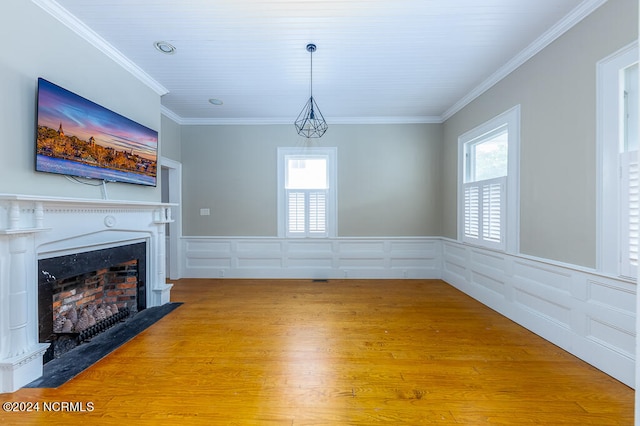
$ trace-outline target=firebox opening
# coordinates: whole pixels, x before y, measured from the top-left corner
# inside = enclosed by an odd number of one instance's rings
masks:
[[[52,343],[44,356],[44,363],[57,358],[98,334],[116,325],[146,308],[146,297],[144,281],[146,274],[146,243],[137,243],[128,245],[39,260],[39,330],[40,342]]]

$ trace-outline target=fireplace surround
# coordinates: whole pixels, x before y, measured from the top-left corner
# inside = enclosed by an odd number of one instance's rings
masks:
[[[12,392],[40,377],[43,370],[43,356],[50,344],[40,342],[38,302],[38,262],[42,260],[129,245],[144,243],[145,251],[145,270],[141,279],[145,281],[144,302],[147,308],[169,303],[171,285],[166,283],[165,260],[165,225],[171,221],[171,209],[175,204],[149,202],[94,200],[44,197],[8,194],[0,194],[0,392]]]

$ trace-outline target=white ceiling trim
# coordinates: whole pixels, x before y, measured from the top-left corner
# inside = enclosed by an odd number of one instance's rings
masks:
[[[41,8],[66,26],[117,63],[161,96],[169,93],[169,91],[119,51],[73,15],[53,0],[32,0],[32,2]]]
[[[248,119],[244,118],[240,119],[228,118],[182,118],[166,107],[162,106],[160,112],[180,125],[276,125],[289,124],[293,125],[295,120],[290,117],[278,118],[268,118],[262,119],[258,118]],[[326,120],[329,125],[337,124],[440,124],[443,122],[439,116],[432,117],[360,117],[338,118],[326,117]]]
[[[161,105],[160,108],[161,114],[164,115],[180,125],[181,125],[185,124],[183,123],[184,119],[176,114],[174,112],[163,105]]]
[[[586,0],[577,7],[565,17],[503,66],[482,83],[457,102],[441,116],[442,122],[444,122],[507,76],[565,33],[608,1],[609,0]]]
[[[403,117],[361,117],[339,118],[327,118],[328,124],[440,124],[443,122],[440,116],[428,116],[420,117],[422,116],[414,117],[407,116]]]

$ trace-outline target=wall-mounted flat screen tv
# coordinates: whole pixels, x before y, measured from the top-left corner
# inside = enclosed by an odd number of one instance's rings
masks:
[[[113,182],[121,182],[153,186],[157,183],[158,132],[144,126],[52,83],[39,77],[38,81],[37,114],[36,171],[46,172]]]

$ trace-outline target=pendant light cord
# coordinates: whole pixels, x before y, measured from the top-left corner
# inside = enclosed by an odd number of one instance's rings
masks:
[[[310,52],[310,97],[313,98],[313,50],[315,49],[311,49]]]

